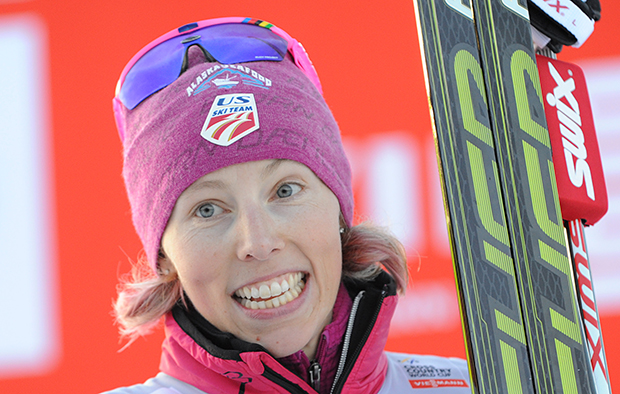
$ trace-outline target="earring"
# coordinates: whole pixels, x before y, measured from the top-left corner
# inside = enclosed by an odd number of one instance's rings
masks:
[[[340,234],[344,234],[345,230],[345,228],[341,227],[339,230]]]
[[[170,269],[165,269],[163,270],[159,268],[158,267],[157,271],[160,277],[161,276],[168,276],[170,273]]]

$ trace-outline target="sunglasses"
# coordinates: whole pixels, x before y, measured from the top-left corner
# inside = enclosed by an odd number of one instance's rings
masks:
[[[304,72],[322,94],[322,88],[317,74],[305,50],[301,44],[281,29],[267,22],[249,18],[229,17],[206,20],[185,25],[166,34],[153,41],[137,53],[125,67],[117,84],[116,97],[125,107],[131,110],[152,94],[174,82],[187,69],[187,55],[189,46],[198,45],[205,55],[208,62],[218,62],[222,64],[231,64],[256,61],[282,61],[288,52],[291,54],[298,68]]]

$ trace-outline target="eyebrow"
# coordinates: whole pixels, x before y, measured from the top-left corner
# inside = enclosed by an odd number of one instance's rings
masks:
[[[225,188],[225,183],[219,180],[208,180],[206,181],[202,181],[191,185],[185,190],[188,192],[192,193],[199,190],[211,188],[212,189],[220,189],[220,190]]]
[[[287,159],[275,159],[272,163],[268,164],[261,172],[261,177],[264,178],[273,173],[283,162],[287,161]]]

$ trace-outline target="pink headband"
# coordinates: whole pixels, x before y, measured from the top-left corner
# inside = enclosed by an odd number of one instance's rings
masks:
[[[195,60],[203,53],[190,49],[190,67],[174,82],[145,100],[132,110],[128,110],[118,99],[114,100],[117,126],[124,136],[124,161],[123,174],[131,206],[134,225],[143,243],[149,263],[156,269],[162,234],[178,197],[191,184],[206,174],[233,164],[268,159],[290,159],[306,165],[329,187],[339,200],[342,213],[348,225],[352,223],[353,199],[349,164],[344,152],[338,127],[320,92],[304,73],[294,64],[289,55],[281,62],[262,61],[225,65]]]

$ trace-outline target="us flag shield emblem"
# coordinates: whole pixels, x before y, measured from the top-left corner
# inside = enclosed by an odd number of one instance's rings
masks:
[[[259,128],[259,122],[256,104],[253,94],[230,94],[220,95],[215,98],[201,132],[201,136],[208,141],[221,146],[228,146]]]

